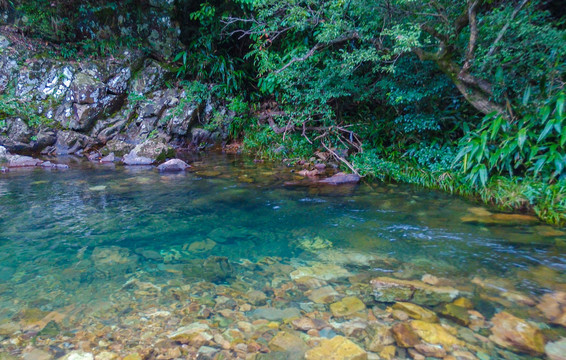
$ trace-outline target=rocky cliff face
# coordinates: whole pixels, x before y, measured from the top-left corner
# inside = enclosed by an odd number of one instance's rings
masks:
[[[177,82],[174,74],[166,65],[137,51],[126,51],[117,57],[93,61],[70,61],[56,60],[17,44],[17,40],[5,32],[0,37],[0,95],[5,102],[0,107],[0,144],[13,153],[41,153],[47,155],[78,155],[101,156],[113,153],[118,157],[130,154],[135,157],[149,157],[154,161],[163,160],[170,155],[173,148],[197,147],[207,143],[220,142],[227,139],[227,127],[232,116],[229,111],[217,105],[211,97],[196,96],[187,86],[171,85]],[[208,124],[214,119],[215,126]]]

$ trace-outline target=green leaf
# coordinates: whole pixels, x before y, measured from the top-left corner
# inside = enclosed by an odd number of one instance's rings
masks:
[[[525,90],[522,101],[522,105],[525,106],[526,106],[529,100],[531,93],[531,88],[529,84]]]
[[[518,135],[518,145],[521,150],[527,138],[527,128],[523,128],[519,130]]]
[[[553,124],[552,122],[548,122],[538,138],[537,143],[539,143],[546,138],[549,133],[552,129],[553,128]]]
[[[493,140],[499,131],[500,128],[503,120],[502,116],[497,116],[494,120],[493,122],[491,134],[491,139]]]

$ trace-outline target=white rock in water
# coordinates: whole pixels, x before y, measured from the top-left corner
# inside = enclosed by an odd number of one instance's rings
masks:
[[[94,360],[94,358],[93,354],[85,352],[79,351],[74,351],[70,353],[69,353],[62,358],[62,360]]]

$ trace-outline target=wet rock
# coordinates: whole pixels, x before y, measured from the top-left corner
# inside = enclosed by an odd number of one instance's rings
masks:
[[[322,320],[309,318],[310,317],[302,317],[298,319],[294,319],[291,323],[294,329],[302,331],[308,331],[314,329],[319,330],[327,326],[328,326],[328,324]]]
[[[138,353],[131,353],[124,357],[122,360],[142,360],[142,358],[140,354]]]
[[[128,249],[115,246],[109,247],[98,247],[94,249],[91,258],[94,264],[95,269],[100,273],[107,276],[112,274],[113,275],[123,274],[133,272],[137,266],[137,262],[138,258],[137,255],[131,254]]]
[[[101,163],[112,163],[116,161],[116,158],[114,153],[111,153],[106,156],[102,157],[99,161]]]
[[[385,277],[379,277],[370,281],[373,288],[375,299],[380,302],[398,302],[396,301],[410,302],[421,305],[426,305],[433,306],[442,303],[447,303],[452,301],[459,295],[459,291],[450,287],[436,287],[428,285],[420,281],[415,281],[403,280]]]
[[[553,323],[566,327],[566,292],[553,292],[555,293],[544,294],[540,302],[537,306],[537,310],[538,309],[543,313],[545,317]]]
[[[360,319],[352,320],[340,323],[336,325],[339,330],[345,335],[350,338],[362,339],[367,337],[367,333],[368,323]]]
[[[119,356],[116,354],[112,352],[106,351],[104,351],[96,355],[95,356],[95,360],[115,360],[119,359]]]
[[[290,355],[291,358],[295,358],[299,359],[303,357],[305,352],[308,350],[308,347],[304,341],[296,334],[286,331],[281,331],[276,334],[271,340],[268,345],[269,349],[273,351],[286,352]]]
[[[420,338],[410,325],[410,324],[405,322],[401,322],[394,325],[391,330],[393,336],[398,346],[405,348],[413,347],[421,342]]]
[[[47,150],[50,154],[58,155],[62,155],[79,154],[86,148],[91,146],[95,144],[95,140],[85,135],[78,132],[69,130],[70,131],[59,131],[57,134],[57,138],[56,142],[52,147],[55,149]]]
[[[50,360],[54,358],[52,354],[46,351],[38,349],[33,349],[30,351],[26,352],[22,355],[23,360]]]
[[[136,146],[132,149],[128,155],[124,156],[123,162],[129,165],[134,165],[133,161],[134,162],[138,162],[140,161],[147,162],[149,158],[152,162],[150,163],[164,161],[168,157],[174,157],[174,151],[172,147],[167,144],[162,140],[158,139],[148,139],[140,144]]]
[[[415,350],[427,357],[429,357],[444,358],[447,354],[446,350],[440,345],[430,344],[425,343],[415,344]]]
[[[108,93],[115,95],[120,95],[126,93],[128,86],[128,82],[131,77],[131,71],[129,67],[124,67],[117,72],[114,76],[107,81],[107,89]]]
[[[443,316],[461,325],[466,326],[470,325],[471,319],[470,315],[467,309],[463,307],[451,303],[444,306],[440,312]]]
[[[201,346],[198,351],[197,354],[197,358],[200,360],[214,360],[219,352],[221,350],[212,347],[206,346]]]
[[[72,351],[60,359],[65,360],[94,360],[94,358],[93,354],[87,352],[79,351]]]
[[[287,320],[301,317],[301,313],[299,309],[291,307],[283,309],[271,308],[262,308],[256,309],[249,313],[248,315],[250,319],[264,319],[272,321],[276,321]]]
[[[208,345],[213,340],[213,336],[209,334],[210,328],[208,325],[201,323],[193,323],[193,324],[179,328],[178,330],[168,335],[168,338],[174,341],[185,344],[190,344],[193,346],[198,347]]]
[[[410,325],[413,330],[419,337],[423,341],[430,344],[442,345],[446,349],[450,349],[456,346],[463,346],[466,344],[464,342],[458,339],[444,328],[442,325],[435,323],[430,323],[419,320],[414,320],[410,322]]]
[[[493,327],[491,328],[492,334],[489,338],[500,346],[514,351],[527,353],[533,355],[543,355],[545,340],[541,330],[530,324],[524,320],[516,317],[506,312],[500,312],[492,318]]]
[[[141,156],[138,156],[134,154],[131,153],[124,156],[123,155],[122,162],[126,165],[134,166],[137,165],[150,165],[154,163],[155,161],[154,159]]]
[[[305,356],[305,360],[367,360],[368,356],[367,352],[351,341],[341,336],[337,336],[329,340],[322,340],[320,345],[306,352]]]
[[[492,214],[487,216],[481,216],[475,215],[465,216],[461,218],[461,221],[465,223],[476,224],[487,226],[493,225],[508,226],[522,225],[535,224],[539,222],[538,218],[536,216],[519,214]]]
[[[40,165],[43,161],[28,156],[14,155],[10,155],[8,156],[7,157],[8,163],[8,167],[16,168],[17,167],[32,167]]]
[[[395,346],[391,345],[387,346],[386,346],[379,352],[379,356],[384,359],[387,360],[392,360],[395,358],[396,352],[397,350]]]
[[[338,317],[343,317],[355,315],[364,312],[366,308],[365,304],[358,298],[351,296],[352,297],[347,297],[338,302],[331,304],[330,307],[333,316]]]
[[[204,260],[197,259],[193,260],[183,267],[183,276],[187,278],[194,278],[204,280],[215,283],[224,281],[232,276],[233,276],[233,269],[227,257],[215,256],[211,256]]]
[[[256,306],[264,305],[265,304],[267,300],[267,296],[264,292],[256,290],[252,290],[248,292],[247,291],[246,296],[247,298],[250,303]]]
[[[408,314],[412,318],[418,320],[422,320],[428,322],[438,322],[438,318],[434,312],[417,305],[411,303],[403,302],[397,302],[391,307],[396,310],[400,310]]]
[[[332,177],[321,180],[318,183],[330,185],[354,184],[358,183],[360,180],[360,176],[359,176],[355,174],[351,174],[341,173],[343,172],[333,175]]]
[[[345,269],[339,266],[330,264],[322,264],[318,263],[311,267],[299,267],[296,271],[291,272],[290,277],[294,280],[304,277],[310,277],[328,281],[350,276],[351,274]]]
[[[473,309],[474,306],[473,305],[472,301],[466,298],[462,297],[455,299],[452,304],[462,307],[469,310]]]
[[[171,159],[162,164],[157,167],[158,170],[162,172],[168,172],[183,171],[191,167],[190,166],[190,165],[179,159]]]
[[[550,342],[546,344],[545,349],[545,353],[550,360],[566,360],[566,338],[561,338],[561,339],[555,342]]]
[[[478,358],[470,352],[461,350],[457,350],[450,353],[452,354],[447,356],[443,359],[448,360],[478,360]]]
[[[305,295],[311,300],[316,303],[321,304],[327,304],[331,303],[335,301],[339,298],[340,294],[336,292],[334,288],[330,286],[325,286],[320,288],[307,291]]]
[[[0,325],[0,337],[7,337],[11,336],[20,331],[20,325],[14,322],[9,322],[1,324]]]
[[[373,337],[368,341],[367,350],[374,352],[379,352],[383,350],[386,346],[391,345],[395,343],[395,339],[392,332],[390,328],[386,326],[378,326],[375,330]]]
[[[435,286],[438,285],[439,281],[439,279],[435,276],[428,274],[426,274],[422,276],[421,281],[429,285]]]
[[[121,157],[129,153],[135,146],[135,145],[122,140],[117,139],[113,139],[108,141],[104,147],[100,150],[102,155],[107,155],[111,153],[115,153],[115,156]]]
[[[208,239],[203,240],[205,241],[197,241],[190,244],[188,248],[188,251],[194,253],[202,253],[207,252],[211,250],[217,245],[215,241]]]

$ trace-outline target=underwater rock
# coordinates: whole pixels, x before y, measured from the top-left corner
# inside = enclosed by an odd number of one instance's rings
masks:
[[[545,348],[545,352],[549,359],[552,360],[566,360],[566,338],[561,338],[561,339],[555,342],[550,342],[546,344]]]
[[[313,238],[306,238],[300,239],[296,241],[297,246],[302,249],[307,251],[314,252],[324,249],[330,248],[334,245],[330,241],[317,236]]]
[[[207,324],[199,323],[194,323],[180,328],[178,330],[168,335],[168,338],[174,341],[185,344],[189,344],[189,342],[192,346],[199,347],[205,345],[209,345],[214,337],[209,334],[210,328]]]
[[[331,286],[326,286],[307,291],[305,294],[309,299],[316,303],[321,304],[328,304],[333,302],[341,295]]]
[[[433,306],[442,303],[449,303],[459,295],[459,290],[449,287],[436,287],[428,285],[420,281],[414,280],[403,280],[386,277],[379,277],[374,279],[370,282],[373,288],[376,301],[381,302],[398,302],[396,301],[411,302],[420,305],[426,305]]]
[[[39,349],[36,348],[26,352],[22,355],[23,360],[50,360],[54,358],[52,354],[46,351]],[[1,355],[0,354],[0,359],[2,359]]]
[[[365,304],[357,297],[350,296],[345,298],[338,302],[331,304],[330,307],[333,316],[338,317],[344,317],[354,315],[363,312],[366,308]]]
[[[60,359],[63,360],[94,360],[94,356],[90,353],[82,351],[72,351]]]
[[[213,242],[215,241],[208,239],[203,240],[205,241],[198,241],[194,242],[189,245],[188,250],[190,252],[199,253],[203,253],[211,250],[216,246],[216,242]]]
[[[308,348],[305,342],[297,335],[291,332],[285,331],[281,331],[276,334],[271,340],[268,345],[269,349],[273,351],[287,352],[290,357],[299,359],[303,357]]]
[[[402,322],[394,325],[391,329],[392,334],[398,346],[405,348],[415,347],[414,346],[420,343],[420,338],[412,328],[409,323]]]
[[[383,350],[385,346],[391,345],[395,343],[395,339],[391,330],[389,327],[380,325],[375,330],[373,337],[370,339],[368,339],[367,350],[374,352],[379,352]]]
[[[463,346],[466,344],[464,342],[458,339],[444,328],[442,325],[435,323],[431,323],[419,320],[413,320],[410,322],[410,326],[420,339],[425,342],[431,344],[442,345],[446,349],[451,349],[455,346]]]
[[[466,308],[451,303],[444,306],[440,312],[441,315],[463,326],[469,326],[471,321],[471,317]]]
[[[545,317],[553,323],[566,327],[566,292],[559,292],[552,293],[543,295],[540,302],[537,306],[537,310],[538,309],[543,313]]]
[[[310,317],[301,317],[301,318],[293,320],[291,323],[294,329],[304,331],[306,332],[313,329],[319,330],[323,328],[328,326],[328,324],[322,320],[309,318]]]
[[[331,264],[322,264],[318,263],[311,267],[299,267],[294,271],[290,273],[290,277],[294,280],[304,277],[311,277],[327,281],[350,276],[351,274],[345,269],[339,266]]]
[[[98,247],[94,249],[91,258],[94,264],[95,269],[100,273],[108,276],[109,275],[123,274],[133,272],[137,266],[138,256],[130,253],[128,249],[115,246],[108,247]]]
[[[191,167],[185,162],[179,159],[171,159],[162,164],[157,167],[158,171],[163,172],[170,172],[183,171]]]
[[[221,282],[232,276],[233,276],[233,269],[227,257],[215,256],[211,256],[204,260],[198,259],[193,260],[183,267],[183,277],[200,279],[215,283],[217,282]]]
[[[197,358],[200,360],[212,360],[216,359],[216,355],[218,354],[220,350],[212,347],[206,346],[201,346],[198,351],[197,354]],[[180,357],[182,356],[177,356]]]
[[[342,336],[336,336],[329,340],[325,339],[321,341],[320,345],[306,352],[305,356],[305,360],[367,360],[368,356],[367,352],[353,342]]]
[[[277,321],[290,319],[297,318],[301,318],[301,313],[299,309],[292,307],[283,309],[271,308],[262,308],[256,309],[252,311],[248,314],[248,317],[255,320],[260,319],[264,319],[272,321]]]
[[[267,302],[267,297],[265,293],[261,291],[256,290],[252,290],[248,292],[247,291],[246,296],[247,298],[250,303],[257,306],[259,305],[263,305]]]
[[[544,354],[545,341],[542,332],[536,327],[524,320],[516,317],[506,312],[500,312],[492,318],[493,327],[491,328],[492,334],[489,338],[500,346],[518,352],[524,352],[536,356]]]
[[[438,318],[436,314],[432,311],[424,308],[415,304],[410,303],[406,302],[396,302],[392,307],[392,309],[399,310],[404,312],[411,318],[416,320],[420,320],[428,322],[438,322]]]
[[[460,220],[464,223],[483,225],[485,226],[494,225],[508,226],[523,225],[534,224],[540,222],[536,216],[520,214],[510,214],[498,213],[496,214],[491,214],[487,216],[469,215],[463,216]]]
[[[359,175],[353,174],[348,174],[340,172],[328,178],[318,181],[318,183],[323,184],[331,185],[354,184],[358,183],[361,179]]]

